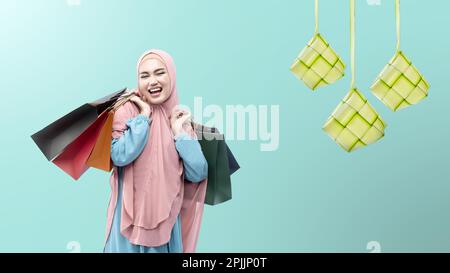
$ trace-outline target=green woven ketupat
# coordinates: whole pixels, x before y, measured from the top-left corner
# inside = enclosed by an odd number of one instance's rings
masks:
[[[428,94],[429,85],[422,75],[406,56],[400,50],[395,55],[384,68],[370,88],[375,96],[379,99],[392,110],[396,111],[417,103],[424,99]]]
[[[384,130],[387,125],[362,94],[354,87],[339,104],[323,126],[323,130],[344,149],[348,152],[350,152],[366,146],[379,140],[384,136]]]
[[[316,88],[330,84],[336,81],[344,76],[345,65],[339,56],[335,52],[321,35],[318,32],[309,42],[307,46],[302,50],[290,68],[290,69],[298,79],[302,80],[310,89],[315,90]]]
[[[350,0],[350,41],[351,63],[352,78],[350,91],[348,93],[337,106],[322,128],[327,134],[347,152],[351,152],[375,142],[384,137],[384,131],[387,125],[376,111],[370,104],[363,94],[359,92],[355,86],[355,0]]]
[[[397,33],[397,40],[396,53],[378,76],[372,85],[371,88],[374,95],[393,111],[396,111],[407,107],[411,105],[416,104],[428,96],[429,84],[418,70],[404,54],[400,49],[400,0],[395,0],[396,29]]]
[[[318,24],[319,1],[315,0],[315,33],[306,46],[299,54],[290,67],[291,72],[299,79],[303,81],[310,89],[314,90],[319,87],[333,83],[344,76],[345,65],[341,59],[320,34]]]

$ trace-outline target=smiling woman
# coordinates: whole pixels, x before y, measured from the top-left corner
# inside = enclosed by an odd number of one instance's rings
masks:
[[[159,56],[155,54],[148,54],[142,61],[139,67],[139,90],[147,90],[143,94],[143,100],[147,101],[151,104],[160,104],[166,100],[170,95],[170,79],[169,75],[166,70],[163,60]]]
[[[105,252],[194,252],[198,236],[202,216],[208,166],[199,144],[191,127],[187,126],[190,122],[190,113],[176,108],[178,102],[175,67],[171,56],[160,50],[150,50],[143,54],[138,63],[138,89],[135,96],[116,111],[113,123],[111,154],[114,169],[110,180],[112,192],[108,212]]]

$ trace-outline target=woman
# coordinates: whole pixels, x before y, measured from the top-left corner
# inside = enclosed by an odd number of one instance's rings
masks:
[[[114,116],[112,137],[111,156],[114,167],[110,182],[112,190],[108,213],[105,252],[194,252],[200,226],[206,187],[207,163],[190,125],[190,112],[175,108],[178,104],[175,67],[172,58],[166,52],[159,50],[149,50],[142,55],[137,64],[138,82],[138,89],[135,96],[117,110]]]

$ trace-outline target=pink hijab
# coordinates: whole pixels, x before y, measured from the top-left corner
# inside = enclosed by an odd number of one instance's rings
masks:
[[[206,190],[206,179],[198,184],[184,181],[183,163],[176,150],[170,123],[170,113],[178,103],[175,66],[173,60],[169,54],[160,50],[153,49],[145,52],[140,58],[137,65],[138,69],[143,59],[149,54],[157,54],[165,64],[171,81],[171,93],[168,99],[160,105],[152,105],[151,123],[148,141],[142,152],[135,161],[124,167],[122,216],[120,226],[121,234],[127,238],[133,244],[154,247],[162,245],[169,241],[173,227],[179,214],[181,218],[181,222],[183,246],[183,252],[195,252],[196,245],[200,228]],[[127,128],[126,124],[127,120],[139,114],[139,109],[131,102],[127,102],[117,110],[114,116],[112,138],[119,138]],[[117,167],[114,167],[110,182],[112,191],[108,212],[106,238],[108,238],[117,201],[118,191],[118,178]],[[191,128],[188,133],[195,138],[194,132]]]

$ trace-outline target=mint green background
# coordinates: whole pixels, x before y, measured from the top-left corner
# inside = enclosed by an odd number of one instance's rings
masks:
[[[346,77],[331,86],[311,92],[289,72],[290,64],[314,32],[313,1],[257,1],[223,0],[121,1],[81,0],[81,6],[69,7],[64,0],[3,0],[0,9],[0,59],[2,106],[0,228],[0,252],[69,252],[66,246],[69,241],[79,241],[82,253],[102,251],[109,194],[109,174],[91,169],[77,183],[46,160],[29,136],[81,104],[95,99],[125,86],[135,87],[135,63],[142,52],[149,48],[162,48],[171,53],[177,65],[180,100],[185,104],[192,105],[194,96],[203,96],[203,104],[234,105],[280,105],[280,146],[276,152],[260,152],[258,141],[230,141],[230,146],[243,167],[233,178],[233,201],[214,207],[206,207],[197,251],[205,252],[370,252],[366,248],[368,241],[379,241],[382,252],[450,252],[450,174],[449,161],[450,143],[448,75],[450,39],[448,33],[450,1],[427,1],[411,0],[402,2],[402,48],[431,84],[429,97],[417,105],[394,114],[373,96],[368,88],[376,76],[395,52],[395,25],[393,1],[381,0],[381,6],[369,6],[365,0],[357,0],[357,85],[388,123],[385,139],[349,155],[321,131],[321,126],[350,87],[348,1],[321,0],[320,31],[347,64]]]

